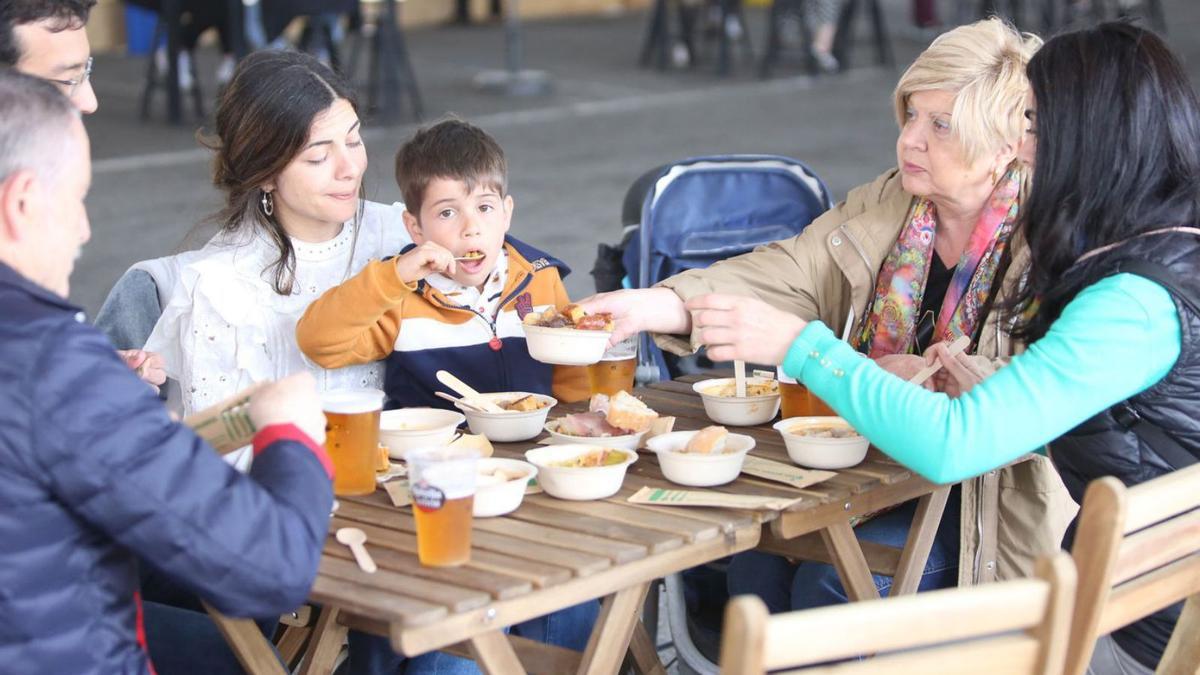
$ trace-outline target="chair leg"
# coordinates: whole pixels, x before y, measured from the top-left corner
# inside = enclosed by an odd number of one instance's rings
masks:
[[[877,61],[880,66],[893,66],[894,60],[885,22],[879,0],[868,0],[870,7],[871,17],[874,29],[874,35]]]
[[[781,6],[785,0],[774,0],[769,13],[765,50],[759,68],[759,75],[763,78],[769,77],[773,68],[776,64],[779,56],[781,36],[780,36],[783,13]]]
[[[163,22],[160,16],[156,21],[149,54],[144,85],[140,99],[140,120],[144,122],[149,119],[154,89],[158,86],[158,79],[161,74],[157,71],[156,56],[157,49],[162,37],[163,27]]]

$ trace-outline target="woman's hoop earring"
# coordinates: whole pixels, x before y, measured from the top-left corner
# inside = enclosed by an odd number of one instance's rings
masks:
[[[264,191],[261,200],[261,207],[264,214],[269,217],[273,215],[274,211],[274,206],[272,193]]]

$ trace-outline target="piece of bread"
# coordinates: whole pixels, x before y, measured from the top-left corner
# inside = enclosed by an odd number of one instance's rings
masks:
[[[647,431],[658,417],[658,413],[649,408],[645,403],[626,392],[622,391],[609,398],[606,419],[610,425],[636,433]]]
[[[538,410],[543,407],[541,400],[531,394],[520,398],[509,403],[504,406],[506,410],[513,411],[525,412]]]
[[[697,454],[720,454],[724,452],[728,431],[724,426],[709,426],[696,433],[689,441],[684,449],[684,453]]]
[[[587,315],[583,308],[575,304],[569,304],[562,308],[561,313],[572,325],[576,324]]]

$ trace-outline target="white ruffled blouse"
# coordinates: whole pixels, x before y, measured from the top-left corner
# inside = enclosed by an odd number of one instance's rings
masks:
[[[178,277],[145,348],[163,356],[168,375],[181,385],[182,413],[186,416],[217,403],[256,382],[275,380],[306,369],[313,374],[321,391],[353,387],[382,388],[382,362],[328,370],[315,365],[302,354],[295,339],[295,326],[308,305],[331,287],[336,286],[363,269],[369,260],[396,254],[411,241],[402,222],[403,204],[364,203],[363,217],[357,228],[350,220],[332,240],[315,244],[291,239],[297,264],[292,295],[280,295],[274,290],[270,268],[278,256],[276,246],[264,235],[256,231],[231,235],[218,234],[199,251],[181,257]]]

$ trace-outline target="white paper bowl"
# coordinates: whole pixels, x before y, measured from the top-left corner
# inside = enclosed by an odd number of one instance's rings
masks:
[[[788,431],[797,426],[850,426],[843,418],[834,416],[819,416],[817,417],[795,417],[782,420],[773,426],[783,437],[788,454],[793,462],[802,466],[819,469],[836,469],[854,466],[863,461],[869,448],[869,439],[862,435],[845,438],[824,438],[799,435]]]
[[[610,466],[583,468],[570,468],[550,465],[557,462],[565,461],[596,450],[596,445],[552,445],[528,450],[525,454],[526,459],[537,467],[539,484],[547,494],[560,499],[579,501],[601,499],[614,495],[620,488],[628,466],[638,459],[636,452],[620,449],[613,449],[626,455],[626,461]]]
[[[545,430],[549,435],[552,443],[556,445],[586,445],[606,447],[634,451],[640,447],[642,438],[646,432],[631,434],[601,437],[588,437],[567,435],[557,431],[558,420],[553,420],[545,424]]]
[[[733,426],[751,426],[765,423],[774,418],[779,410],[782,396],[778,393],[768,395],[739,398],[735,397],[725,397],[706,394],[704,390],[734,382],[734,378],[717,378],[698,382],[693,385],[693,390],[701,396],[706,414],[710,419],[719,424]],[[747,377],[747,384],[762,384],[772,381],[766,378]]]
[[[741,434],[729,434],[726,441],[726,452],[722,454],[696,454],[680,452],[699,431],[681,431],[655,436],[647,441],[647,447],[655,453],[664,476],[669,480],[680,485],[702,487],[721,485],[731,482],[739,476],[746,454],[757,445],[752,437]]]
[[[532,439],[540,434],[549,412],[558,402],[554,397],[538,394],[533,394],[538,400],[550,404],[537,410],[524,412],[508,411],[497,413],[481,412],[456,404],[457,408],[463,412],[472,433],[485,436],[489,440],[495,442],[514,442]],[[513,401],[531,394],[524,392],[482,394],[483,397],[496,403]]]
[[[408,449],[444,445],[452,441],[458,426],[464,422],[465,418],[461,413],[435,408],[406,408],[396,410],[382,411],[380,421],[380,443],[386,446],[392,459],[403,459]]]
[[[523,325],[529,354],[534,359],[543,363],[559,365],[586,366],[599,362],[606,351],[611,332],[596,330],[582,330],[571,328],[552,328],[530,325]]]
[[[514,473],[521,472],[523,476],[505,482],[486,485],[478,483],[473,504],[473,516],[478,517],[493,517],[510,513],[518,508],[524,497],[529,480],[537,475],[539,469],[530,463],[515,459],[497,458],[483,458],[478,461],[478,471],[482,473],[498,468]]]

